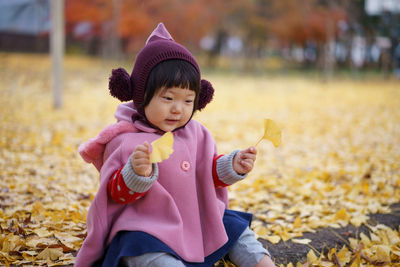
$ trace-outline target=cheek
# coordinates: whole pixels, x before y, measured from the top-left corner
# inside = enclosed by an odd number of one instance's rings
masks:
[[[151,113],[151,107],[147,106],[144,108],[145,117],[146,115],[147,119]]]
[[[187,118],[190,118],[194,112],[194,107],[193,105],[185,108],[185,113]]]
[[[159,117],[158,116],[158,113],[157,109],[155,105],[147,105],[149,106],[145,107],[145,115],[148,120],[153,123],[155,118]]]
[[[164,116],[168,113],[168,108],[165,104],[161,103],[153,103],[146,108],[145,109],[145,114],[148,119],[150,119],[150,118],[154,121],[162,120]]]

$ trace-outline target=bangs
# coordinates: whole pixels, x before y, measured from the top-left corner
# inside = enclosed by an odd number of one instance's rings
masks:
[[[153,68],[148,77],[146,84],[145,97],[144,106],[146,106],[154,95],[159,89],[175,87],[192,90],[196,92],[195,105],[197,107],[198,98],[200,89],[200,75],[192,64],[184,60],[176,59],[172,59],[161,62]]]
[[[167,61],[166,68],[167,72],[164,72],[165,76],[163,77],[162,73],[159,73],[160,77],[160,82],[164,80],[162,87],[169,88],[174,87],[178,87],[186,89],[195,90],[199,83],[200,78],[196,70],[191,63],[184,61],[177,62],[173,64],[172,63]],[[167,66],[169,62],[172,66]]]

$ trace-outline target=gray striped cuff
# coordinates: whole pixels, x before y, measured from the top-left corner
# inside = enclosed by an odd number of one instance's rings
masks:
[[[158,165],[155,163],[152,164],[153,169],[153,173],[152,176],[148,177],[141,176],[135,173],[132,166],[131,161],[131,156],[128,161],[125,165],[121,171],[124,181],[128,188],[135,192],[140,193],[146,192],[158,178]]]
[[[224,183],[230,185],[242,180],[247,176],[247,174],[243,175],[238,174],[233,168],[233,159],[235,155],[240,151],[236,150],[231,153],[227,155],[220,157],[217,161],[216,168],[219,179]]]

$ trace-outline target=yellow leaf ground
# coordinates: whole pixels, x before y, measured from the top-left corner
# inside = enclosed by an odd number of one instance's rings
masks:
[[[237,148],[245,148],[255,143],[263,133],[263,118],[270,118],[279,123],[282,130],[282,144],[276,149],[270,142],[262,142],[257,146],[258,156],[255,168],[246,180],[231,187],[231,207],[255,213],[254,229],[262,238],[277,241],[296,238],[301,240],[302,233],[326,226],[338,227],[351,223],[357,225],[366,224],[369,213],[390,212],[389,205],[400,201],[400,82],[374,79],[363,81],[337,80],[327,83],[297,77],[274,77],[205,73],[206,78],[213,83],[216,93],[212,103],[195,117],[207,126],[215,137],[220,153],[228,153]],[[66,58],[65,70],[64,109],[53,111],[49,76],[50,70],[50,58],[40,55],[0,54],[0,192],[0,264],[35,264],[44,265],[73,264],[75,255],[85,236],[85,217],[98,185],[98,177],[95,168],[83,162],[76,151],[79,144],[94,136],[105,126],[114,121],[113,114],[119,102],[108,95],[107,86],[110,70],[121,64],[85,58],[71,57]],[[352,240],[352,251],[339,248],[325,256],[330,262],[321,261],[321,256],[310,253],[309,260],[327,267],[336,260],[364,264],[398,264],[400,257],[399,232],[377,225],[372,239]],[[132,63],[124,63],[128,71]]]

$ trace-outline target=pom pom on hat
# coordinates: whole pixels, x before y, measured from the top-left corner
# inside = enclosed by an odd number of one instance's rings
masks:
[[[202,109],[212,100],[214,92],[214,89],[211,83],[208,81],[204,79],[202,79],[200,85],[200,90],[198,108],[196,109],[200,110]]]
[[[121,68],[117,68],[119,69],[113,69],[111,75],[109,79],[109,86],[110,94],[121,101],[128,101],[132,100],[133,95],[131,83],[130,76],[125,69]]]

